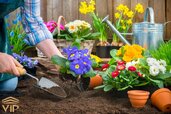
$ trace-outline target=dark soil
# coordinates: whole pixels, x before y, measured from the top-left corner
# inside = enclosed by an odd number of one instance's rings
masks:
[[[27,77],[19,82],[19,85],[16,91],[11,94],[13,95],[7,94],[2,97],[12,96],[20,100],[20,105],[19,103],[20,108],[14,113],[12,114],[159,114],[163,113],[161,112],[151,105],[151,103],[149,99],[145,107],[141,109],[137,109],[133,108],[132,107],[127,96],[126,92],[122,92],[122,96],[120,93],[114,91],[106,93],[101,90],[95,90],[79,91],[78,88],[75,83],[71,83],[73,82],[69,80],[62,81],[59,77],[58,73],[56,72],[54,68],[56,68],[45,59],[41,59],[39,60],[40,64],[37,69],[37,77],[39,78],[43,76],[51,79],[65,89],[68,95],[68,97],[64,99],[60,99],[51,94],[45,92],[38,88],[34,86],[36,84],[35,80],[31,79]],[[1,111],[0,111],[0,114],[8,114]]]

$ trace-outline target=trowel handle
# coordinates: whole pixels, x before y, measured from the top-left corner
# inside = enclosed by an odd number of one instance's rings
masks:
[[[19,70],[20,75],[22,75],[26,74],[26,70],[25,69],[21,67],[17,67],[18,72]]]
[[[37,77],[36,77],[32,75],[27,73],[25,69],[21,67],[17,67],[18,72],[19,70],[20,75],[26,75],[36,80],[38,84],[39,80]]]

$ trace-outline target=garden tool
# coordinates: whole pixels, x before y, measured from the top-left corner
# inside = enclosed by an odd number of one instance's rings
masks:
[[[40,80],[36,77],[28,73],[27,73],[25,69],[20,67],[17,67],[18,70],[21,75],[26,75],[36,80],[37,82],[38,83],[34,86],[44,91],[56,96],[56,97],[61,98],[59,99],[66,98],[67,96],[67,94],[64,89],[57,84],[52,81],[51,80],[44,77],[41,77]]]
[[[163,36],[164,28],[167,23],[170,23],[170,21],[165,23],[166,24],[156,24],[154,21],[154,13],[153,8],[149,7],[148,7],[145,12],[144,18],[144,22],[138,23],[134,23],[132,29],[133,33],[124,33],[124,35],[133,35],[133,38],[132,43],[135,44],[141,45],[143,47],[147,49],[157,49],[161,42],[162,44],[163,40]],[[103,22],[106,22],[114,33],[126,44],[130,45],[130,43],[122,36],[123,34],[118,31],[108,19],[108,16],[106,16],[103,20]],[[150,16],[150,22],[148,22],[148,13]]]

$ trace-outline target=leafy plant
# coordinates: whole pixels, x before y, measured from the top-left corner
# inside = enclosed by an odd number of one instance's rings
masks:
[[[162,59],[166,61],[167,65],[167,68],[170,72],[171,68],[171,54],[170,56],[171,50],[170,51],[171,47],[171,41],[168,41],[168,42],[160,44],[159,48],[156,50],[150,50],[150,52],[151,56],[157,59],[158,60]],[[164,81],[168,84],[166,85],[171,85],[171,78],[169,78]]]
[[[54,55],[51,59],[51,61],[55,64],[59,65],[61,68],[60,67],[60,72],[64,74],[70,74],[74,77],[78,78],[80,76],[84,77],[88,77],[95,76],[95,74],[92,68],[92,64],[90,58],[89,54],[88,56],[88,51],[87,49],[83,50],[78,50],[78,48],[76,47],[69,47],[63,50],[67,55],[67,59],[61,57],[57,55]]]
[[[90,0],[90,2],[84,1],[80,2],[80,5],[79,10],[81,14],[89,14],[91,16],[93,25],[93,28],[95,31],[100,33],[99,38],[100,43],[97,45],[109,45],[109,43],[107,41],[107,34],[106,30],[107,26],[105,23],[102,23],[102,19],[96,14],[94,13],[96,2],[95,4],[95,0]]]
[[[8,19],[9,19],[9,16],[8,16],[4,19],[6,19],[6,22],[8,22],[7,31],[10,42],[11,48],[13,53],[15,53],[19,54],[23,52],[27,49],[31,47],[29,46],[28,46],[26,42],[28,42],[24,39],[26,36],[26,34],[23,30],[23,28],[20,21],[21,21],[21,17],[20,14],[16,14],[16,19],[12,20],[12,23],[14,24],[10,25],[8,24],[10,23]]]
[[[110,52],[112,57],[111,60],[110,60],[106,71],[101,73],[100,75],[102,75],[104,84],[96,88],[103,88],[105,92],[106,91],[109,91],[114,88],[115,89],[120,90],[118,91],[124,90],[128,88],[131,88],[139,86],[152,85],[160,87],[164,87],[165,81],[168,77],[171,77],[170,73],[166,70],[167,65],[165,61],[161,59],[159,60],[154,59],[156,58],[146,57],[144,51],[144,49],[140,46],[135,44],[130,46],[127,45],[122,47],[118,50],[113,50]]]
[[[64,29],[61,29],[60,34],[59,33],[57,38],[64,39],[68,40],[66,41],[70,41],[72,42],[72,46],[78,46],[76,47],[80,48],[80,43],[85,40],[92,40],[96,39],[96,37],[100,34],[98,33],[93,33],[92,30],[91,25],[89,23],[82,20],[77,20],[70,22],[66,24]],[[57,33],[56,31],[55,33]],[[57,29],[56,30],[57,32]]]

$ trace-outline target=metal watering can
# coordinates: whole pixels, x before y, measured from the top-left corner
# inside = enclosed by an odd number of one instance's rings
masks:
[[[154,13],[153,8],[149,7],[148,7],[145,12],[144,17],[144,22],[138,23],[134,23],[132,29],[133,33],[123,33],[126,35],[133,35],[133,38],[132,43],[135,44],[141,45],[143,47],[147,49],[157,49],[160,44],[160,43],[164,42],[163,39],[164,28],[165,26],[168,22],[164,24],[156,24],[154,21]],[[130,45],[130,44],[122,35],[112,24],[108,19],[108,16],[106,16],[103,20],[103,22],[106,22],[112,30],[124,43]],[[148,22],[148,14],[150,14],[150,22]]]

